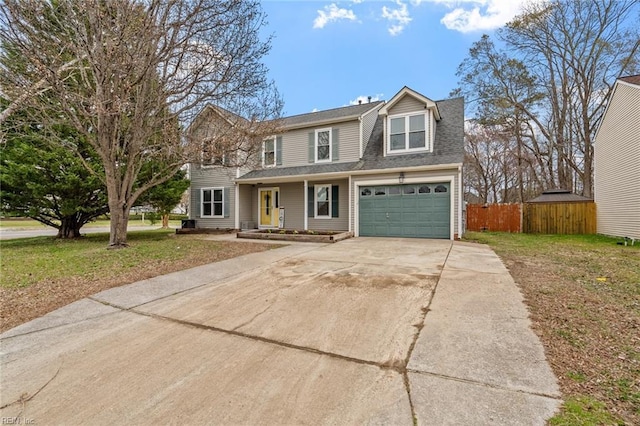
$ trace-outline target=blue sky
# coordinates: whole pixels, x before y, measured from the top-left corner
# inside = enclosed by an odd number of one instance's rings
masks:
[[[344,106],[371,95],[375,99],[388,100],[405,85],[434,100],[447,98],[457,83],[456,70],[471,46],[484,33],[491,33],[518,13],[522,0],[411,0],[377,1],[370,0],[330,1],[299,0],[295,1],[263,0],[262,5],[267,15],[268,24],[263,30],[263,34],[273,34],[272,49],[265,61],[285,102],[284,111],[285,116]]]

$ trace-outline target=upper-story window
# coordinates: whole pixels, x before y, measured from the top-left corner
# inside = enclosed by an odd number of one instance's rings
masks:
[[[276,166],[276,138],[266,139],[263,143],[263,165],[266,167]]]
[[[228,155],[223,150],[217,149],[213,143],[209,141],[203,143],[202,150],[202,165],[205,166],[228,165],[229,161]]]
[[[332,155],[332,133],[330,128],[328,129],[320,129],[315,131],[315,162],[327,162],[331,161]]]
[[[419,114],[410,114],[398,116],[393,116],[389,117],[388,126],[389,131],[388,142],[388,152],[423,151],[430,149],[427,134],[427,126],[428,114],[421,113]]]

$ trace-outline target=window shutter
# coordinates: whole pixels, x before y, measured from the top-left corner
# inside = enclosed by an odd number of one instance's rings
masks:
[[[308,162],[310,163],[314,163],[315,161],[315,132],[309,132],[308,135]]]
[[[229,195],[230,189],[229,187],[225,187],[224,189],[223,187],[223,214],[225,218],[230,216],[230,208],[229,204],[230,204],[229,200],[230,196]]]
[[[199,190],[192,190],[191,195],[192,204],[189,206],[199,206],[199,210],[191,209],[190,207],[190,219],[197,218],[202,216],[203,209],[202,202],[203,198],[202,194],[203,190],[201,189]]]
[[[331,206],[332,204],[332,217],[335,218],[339,217],[339,186],[337,185],[332,185]]]
[[[339,130],[338,128],[334,128],[333,130],[332,128],[332,161],[336,161],[339,160]]]
[[[308,217],[314,217],[315,214],[314,209],[314,204],[315,200],[314,193],[314,186],[308,186],[308,207],[307,205],[308,213]]]
[[[276,165],[282,165],[282,138],[283,137],[280,136],[276,137],[276,153],[275,151],[276,159]]]

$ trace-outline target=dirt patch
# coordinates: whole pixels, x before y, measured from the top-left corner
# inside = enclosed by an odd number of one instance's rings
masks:
[[[257,243],[243,242],[239,243],[231,242],[220,242],[220,250],[202,250],[186,259],[182,259],[174,261],[156,261],[143,264],[136,268],[122,270],[111,276],[101,277],[71,277],[53,280],[47,279],[23,288],[0,288],[0,331],[4,331],[43,315],[68,304],[104,290],[165,274],[261,251],[269,250],[273,246]]]
[[[383,288],[404,287],[416,287],[425,288],[433,285],[435,280],[429,281],[421,277],[427,277],[422,275],[418,278],[414,275],[401,275],[397,274],[391,275],[367,275],[356,273],[345,272],[333,274],[333,273],[322,275],[320,279],[325,284],[332,287],[336,286],[340,287],[357,288],[374,288],[379,289]]]

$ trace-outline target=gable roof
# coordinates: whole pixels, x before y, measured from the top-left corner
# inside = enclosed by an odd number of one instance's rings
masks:
[[[207,103],[198,113],[192,121],[187,128],[189,130],[197,128],[200,122],[205,119],[209,118],[210,114],[215,114],[222,118],[230,124],[232,125],[238,122],[248,123],[248,120],[222,107]]]
[[[253,170],[240,177],[237,181],[255,181],[259,179],[277,179],[289,178],[293,179],[302,175],[311,175],[334,174],[347,175],[372,170],[385,170],[397,168],[407,168],[444,165],[461,165],[464,158],[464,98],[455,98],[436,102],[442,114],[441,119],[436,125],[436,131],[433,152],[396,155],[388,156],[383,155],[384,144],[383,125],[385,116],[378,116],[370,138],[366,146],[362,159],[353,162],[322,164],[313,164],[290,167],[281,167]]]
[[[427,97],[412,89],[405,85],[395,96],[380,109],[380,115],[387,115],[390,109],[397,103],[406,96],[410,96],[422,103],[424,103],[426,108],[433,109],[436,120],[440,120],[440,113],[438,109],[437,103],[433,101]]]
[[[441,119],[437,122],[436,127],[433,152],[383,156],[384,142],[383,128],[384,116],[379,116],[363,154],[361,169],[384,169],[400,167],[409,167],[426,165],[453,164],[463,163],[464,157],[464,99],[460,97],[436,102],[441,114]]]
[[[636,85],[640,86],[640,74],[638,75],[634,75],[630,76],[620,77],[618,80],[635,85]]]
[[[312,126],[324,123],[330,123],[346,121],[357,119],[366,113],[381,106],[385,101],[377,101],[366,103],[336,108],[320,111],[285,117],[282,120],[282,124],[285,129],[292,129]]]

